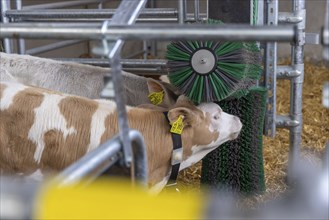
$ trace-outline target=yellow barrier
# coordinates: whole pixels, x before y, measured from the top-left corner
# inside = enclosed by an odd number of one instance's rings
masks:
[[[112,181],[102,179],[85,187],[78,185],[58,188],[57,186],[48,186],[41,190],[37,198],[37,203],[35,207],[35,214],[34,219],[97,219],[201,219],[203,210],[202,204],[206,204],[205,199],[196,194],[192,194],[164,193],[157,196],[151,195],[141,188],[131,186],[129,182],[117,180]]]

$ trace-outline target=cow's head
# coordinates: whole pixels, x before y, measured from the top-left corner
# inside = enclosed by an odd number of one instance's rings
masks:
[[[216,103],[203,103],[198,106],[195,106],[184,97],[180,96],[175,105],[168,111],[168,117],[171,124],[175,122],[181,115],[183,119],[184,129],[182,134],[183,144],[183,149],[181,169],[183,169],[199,161],[208,153],[227,141],[235,139],[239,135],[242,125],[238,117],[225,113]]]

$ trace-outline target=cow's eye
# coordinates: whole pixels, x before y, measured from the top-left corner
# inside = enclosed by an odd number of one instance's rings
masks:
[[[213,118],[216,120],[218,120],[220,117],[217,113]]]

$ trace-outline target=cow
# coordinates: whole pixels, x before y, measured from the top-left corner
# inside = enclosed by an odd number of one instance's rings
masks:
[[[0,87],[0,167],[2,174],[19,174],[29,175],[35,173],[59,172],[118,133],[116,105],[112,100],[94,100],[83,97],[64,94],[59,92],[12,82],[1,82]],[[225,113],[216,103],[203,103],[197,106],[193,105],[186,97],[180,96],[174,105],[167,110],[167,117],[161,108],[154,109],[135,107],[127,107],[128,121],[130,127],[140,132],[144,138],[147,153],[149,184],[152,191],[160,191],[167,183],[171,170],[171,160],[173,153],[172,137],[170,132],[172,124],[177,123],[180,119],[182,146],[182,153],[174,156],[181,159],[180,171],[198,162],[207,154],[226,141],[236,139],[242,127],[242,125],[238,117]]]
[[[2,53],[0,51],[0,81],[11,81],[58,91],[69,94],[87,97],[93,99],[100,98],[100,94],[104,86],[104,76],[110,73],[111,69],[76,63],[59,61],[27,55],[10,54]],[[150,89],[149,83],[152,79],[132,74],[128,72],[122,71],[123,81],[123,87],[125,94],[127,105],[136,106],[142,104],[150,103],[149,97],[148,99]],[[152,85],[158,84],[158,92],[163,91],[165,94],[163,102],[158,104],[160,106],[167,107],[173,105],[180,94],[179,90],[167,82],[162,82],[154,79]]]

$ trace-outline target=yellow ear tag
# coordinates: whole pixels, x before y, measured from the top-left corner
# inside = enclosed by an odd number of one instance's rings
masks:
[[[173,122],[170,132],[172,133],[181,134],[183,130],[184,127],[183,122],[183,116],[181,115],[179,115],[178,119],[174,122]]]
[[[164,92],[165,91],[160,91],[162,92],[152,92],[152,93],[148,95],[148,97],[150,100],[152,104],[157,105],[161,104],[163,102]]]

